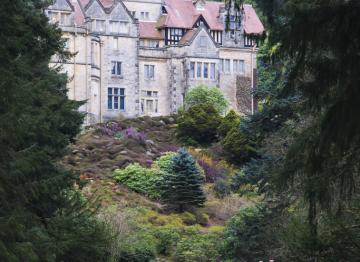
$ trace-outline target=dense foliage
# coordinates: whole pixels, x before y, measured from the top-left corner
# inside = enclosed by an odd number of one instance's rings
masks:
[[[180,149],[177,154],[173,159],[173,162],[171,167],[171,171],[164,176],[164,182],[161,189],[162,190],[161,195],[163,200],[168,206],[173,207],[177,210],[181,212],[192,207],[198,207],[203,205],[205,201],[205,197],[204,193],[202,189],[203,179],[199,172],[197,167],[196,162],[190,154],[184,149]]]
[[[217,129],[221,122],[221,117],[216,109],[210,104],[203,104],[201,103],[196,105],[192,106],[187,110],[181,113],[177,120],[178,124],[177,135],[180,141],[188,145],[208,145],[217,140]]]
[[[360,9],[359,2],[350,0],[318,1],[297,1],[293,0],[279,1],[259,1],[258,5],[267,17],[269,38],[260,52],[259,71],[259,89],[255,94],[262,103],[260,107],[261,111],[242,123],[242,132],[250,141],[256,141],[257,158],[247,163],[236,180],[238,185],[246,183],[254,183],[260,186],[272,216],[266,223],[259,223],[264,229],[279,228],[267,248],[267,252],[272,252],[280,260],[319,261],[356,261],[359,248],[359,173],[360,126],[356,118],[359,100],[359,60],[353,55],[359,52],[359,41],[360,23],[356,16]]]
[[[157,199],[161,196],[158,188],[160,184],[163,180],[164,172],[159,169],[149,168],[145,168],[141,166],[137,163],[128,165],[125,169],[121,170],[115,170],[114,175],[115,179],[119,182],[124,184],[128,187],[136,192],[141,193],[147,196],[152,199]]]
[[[0,49],[0,77],[1,81],[0,96],[0,253],[0,261],[102,261],[106,259],[105,247],[106,239],[104,228],[92,215],[87,204],[78,192],[73,192],[74,177],[57,163],[63,155],[66,147],[79,131],[83,116],[76,111],[80,103],[68,100],[66,93],[66,76],[60,74],[60,67],[49,67],[50,58],[56,54],[59,59],[65,59],[67,55],[63,50],[64,43],[61,39],[61,32],[54,25],[50,25],[43,12],[44,1],[36,0],[4,0],[0,8],[0,35],[3,40]]]
[[[235,127],[237,127],[238,128],[240,124],[240,117],[234,110],[230,110],[222,120],[220,125],[218,128],[218,133],[220,137],[225,137],[230,130]]]
[[[226,111],[228,107],[228,102],[219,88],[215,87],[209,87],[204,85],[200,85],[192,88],[186,93],[185,98],[184,104],[186,109],[199,104],[209,104],[213,105],[216,110],[219,114],[224,114]]]

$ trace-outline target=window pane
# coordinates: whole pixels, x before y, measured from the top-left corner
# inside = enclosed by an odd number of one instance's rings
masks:
[[[116,73],[116,63],[114,62],[112,62],[112,74],[115,75]]]
[[[148,65],[144,65],[144,75],[145,79],[149,78],[148,74],[149,66]]]
[[[124,95],[125,93],[125,89],[124,88],[120,88],[120,95]]]
[[[128,33],[128,23],[126,22],[120,22],[120,26],[119,31],[121,33]]]
[[[120,110],[125,110],[125,98],[126,97],[122,96],[120,98]]]
[[[198,62],[197,65],[197,78],[201,78],[202,67],[202,63],[200,62]]]
[[[208,78],[208,63],[204,63],[204,78]]]
[[[244,60],[239,60],[239,70],[241,73],[245,73],[245,67]]]
[[[225,59],[225,70],[223,71],[227,72],[230,72],[230,59]]]
[[[117,75],[121,75],[121,62],[117,62]]]
[[[119,99],[119,97],[118,96],[114,96],[114,109],[119,109],[119,103],[118,105]]]
[[[118,95],[118,88],[114,88],[114,95]]]
[[[112,97],[110,94],[108,97],[108,109],[112,109]]]
[[[190,78],[195,78],[195,62],[190,62]]]
[[[150,78],[153,79],[154,77],[154,65],[153,65],[149,68],[151,68],[151,73]]]
[[[210,73],[210,77],[211,79],[215,79],[215,63],[211,63]]]

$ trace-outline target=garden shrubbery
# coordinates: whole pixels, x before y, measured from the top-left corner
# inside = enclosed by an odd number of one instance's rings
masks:
[[[221,122],[221,117],[217,110],[210,104],[199,104],[190,107],[189,109],[181,113],[177,120],[178,121],[177,136],[180,141],[185,144],[190,145],[208,145],[218,140],[217,129]]]
[[[145,195],[152,199],[160,199],[165,202],[168,206],[175,206],[181,212],[185,209],[191,206],[195,207],[203,205],[205,200],[205,196],[202,190],[202,185],[204,181],[203,176],[204,172],[202,169],[192,157],[185,149],[180,149],[177,153],[173,152],[168,152],[153,163],[151,168],[145,168],[136,163],[128,165],[125,169],[115,170],[114,176],[117,181],[124,184],[132,190]]]
[[[189,109],[189,108],[199,104],[209,104],[213,105],[216,111],[220,114],[224,114],[228,107],[228,102],[224,96],[221,90],[217,87],[209,87],[204,85],[200,85],[190,89],[186,94],[185,97],[184,106],[185,104],[185,109]]]
[[[124,184],[132,190],[136,192],[141,193],[147,196],[152,199],[157,199],[160,197],[160,193],[158,189],[158,184],[161,183],[164,173],[160,170],[152,168],[153,169],[145,168],[136,163],[128,165],[125,169],[115,171],[114,176],[117,181]]]

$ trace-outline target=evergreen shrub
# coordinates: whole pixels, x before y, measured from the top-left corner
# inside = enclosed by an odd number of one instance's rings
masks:
[[[221,122],[221,117],[213,105],[209,104],[198,104],[191,107],[180,115],[177,120],[178,125],[177,128],[177,136],[180,141],[185,144],[197,146],[198,145],[208,145],[216,141],[217,141],[217,129]]]

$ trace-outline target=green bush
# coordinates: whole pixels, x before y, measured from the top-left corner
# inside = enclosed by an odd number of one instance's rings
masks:
[[[183,262],[193,261],[202,262],[206,262],[219,261],[220,255],[220,247],[219,243],[223,242],[218,234],[207,234],[203,235],[198,232],[188,237],[184,237],[178,244],[174,256],[176,261]]]
[[[229,179],[224,178],[220,178],[215,181],[214,186],[213,188],[217,197],[222,198],[223,198],[231,193],[231,184],[229,180]]]
[[[261,207],[255,206],[241,208],[239,213],[232,218],[225,229],[224,236],[225,241],[223,249],[224,258],[233,259],[242,258],[238,261],[258,261],[263,259],[265,254],[264,245],[265,240],[264,239],[263,225],[264,221],[264,211]]]
[[[159,170],[145,168],[136,163],[128,165],[125,169],[115,170],[114,175],[115,179],[119,182],[124,184],[132,190],[136,192],[141,193],[153,199],[157,199],[160,197],[160,193],[158,189],[158,185],[162,182],[162,180],[164,173]]]
[[[203,226],[207,226],[209,223],[209,215],[205,213],[201,212],[197,212],[195,213],[196,221],[197,223]]]
[[[218,133],[220,137],[225,137],[230,130],[235,127],[239,127],[240,123],[240,116],[233,110],[231,110],[222,120],[220,125],[218,128]]]
[[[225,138],[222,140],[222,144],[225,151],[230,159],[235,162],[241,164],[249,160],[253,157],[256,156],[256,149],[254,148],[254,144],[252,140],[245,135],[243,133],[240,128],[241,127],[233,127],[227,134]]]
[[[178,123],[177,134],[178,139],[182,142],[189,145],[208,145],[217,140],[217,129],[221,122],[221,117],[212,105],[208,104],[199,104],[191,107],[186,111],[183,112],[177,119]]]
[[[153,261],[156,256],[156,239],[149,234],[143,233],[136,233],[138,234],[129,235],[122,245],[121,248],[118,261],[121,262],[142,262]]]
[[[203,103],[214,105],[215,109],[219,114],[223,114],[226,110],[228,106],[228,103],[220,89],[216,87],[209,87],[204,85],[200,85],[190,89],[190,91],[186,93],[184,104],[186,109],[187,109],[193,106]]]
[[[152,234],[156,240],[156,245],[157,253],[163,255],[169,255],[173,253],[175,249],[177,242],[181,239],[180,230],[179,228],[171,227],[160,227],[155,229],[152,233]]]
[[[162,170],[162,171],[166,172],[170,172],[171,168],[172,162],[173,157],[176,155],[176,152],[167,152],[159,158],[157,159],[159,160],[154,161],[153,166],[153,168]]]
[[[180,218],[181,218],[184,224],[189,225],[195,225],[197,221],[196,222],[196,217],[192,214],[188,212],[183,212],[185,213],[180,214]]]

